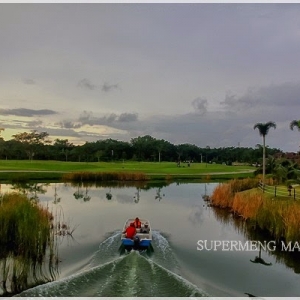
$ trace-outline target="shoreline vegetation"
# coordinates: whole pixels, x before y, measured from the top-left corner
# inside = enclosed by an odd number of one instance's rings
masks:
[[[282,241],[296,243],[300,241],[300,203],[288,196],[288,191],[286,196],[275,197],[272,195],[262,192],[258,187],[260,179],[258,177],[238,180],[235,179],[225,183],[221,183],[213,192],[210,198],[210,202],[212,206],[229,210],[234,216],[242,219],[250,224],[255,228],[259,229],[266,232],[279,243]],[[268,184],[271,184],[272,178]]]
[[[20,193],[7,193],[0,196],[0,279],[1,283],[0,288],[0,296],[12,295],[36,285],[55,280],[58,271],[57,256],[57,249],[55,233],[56,227],[53,222],[54,218],[53,214],[47,208],[43,207],[36,201]]]

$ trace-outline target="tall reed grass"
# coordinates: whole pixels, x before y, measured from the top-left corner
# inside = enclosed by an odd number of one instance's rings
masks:
[[[285,199],[285,200],[273,198],[256,188],[258,182],[252,179],[245,179],[241,180],[233,180],[227,183],[220,184],[213,192],[211,199],[212,206],[227,208],[236,215],[255,223],[260,228],[268,231],[273,238],[278,241],[282,240],[293,243],[300,242],[300,203],[296,201]]]
[[[144,181],[149,180],[149,178],[146,174],[138,172],[133,173],[121,172],[74,172],[70,173],[67,173],[63,175],[62,180],[65,182],[91,182],[124,181]]]
[[[222,183],[217,186],[213,192],[212,196],[210,197],[212,205],[224,208],[231,208],[233,204],[233,201],[235,193],[253,188],[258,186],[259,180],[260,179],[254,178],[248,178],[244,179],[235,179],[228,181],[230,182]]]
[[[0,280],[2,283],[2,289],[4,293],[15,293],[25,289],[39,281],[43,282],[53,280],[55,275],[54,266],[53,262],[55,255],[54,237],[52,227],[53,216],[47,209],[42,207],[35,202],[33,202],[24,195],[16,193],[12,193],[1,196],[0,201]],[[49,254],[49,269],[50,273],[46,273],[43,264],[47,254]]]

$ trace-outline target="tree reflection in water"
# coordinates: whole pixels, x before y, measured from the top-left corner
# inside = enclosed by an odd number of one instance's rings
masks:
[[[74,192],[73,195],[74,196],[76,200],[81,199],[84,197],[83,192],[80,190],[81,184],[77,184],[77,191]]]
[[[59,198],[57,192],[57,187],[55,182],[54,191],[54,199],[53,203],[56,204],[58,204],[61,200],[60,196]]]
[[[155,200],[156,199],[157,201],[157,198],[160,202],[162,198],[163,197],[165,196],[165,194],[161,194],[161,188],[158,188],[156,192]]]
[[[109,189],[109,192],[106,193],[106,198],[107,200],[111,200],[112,199],[111,186]]]
[[[253,263],[259,263],[263,265],[269,266],[273,264],[271,263],[269,263],[265,262],[265,260],[261,258],[261,243],[259,246],[259,254],[257,257],[256,255],[254,260],[249,260]]]
[[[42,183],[22,182],[18,182],[16,183],[12,183],[12,190],[16,190],[16,191],[25,195],[32,200],[36,202],[38,202],[39,201],[38,194],[45,194],[47,190],[46,187],[49,186],[49,183]]]
[[[132,198],[134,198],[134,202],[137,203],[140,201],[140,190],[141,190],[138,186],[137,188],[137,192],[136,192],[134,197]]]
[[[92,197],[88,195],[88,187],[86,186],[85,194],[83,198],[84,202],[86,202],[90,200],[91,198]]]

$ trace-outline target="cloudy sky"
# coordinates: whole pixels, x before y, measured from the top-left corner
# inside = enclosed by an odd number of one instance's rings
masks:
[[[254,147],[262,141],[258,131],[253,129],[255,123],[273,121],[278,125],[276,129],[271,128],[266,141],[268,146],[288,151],[299,151],[300,131],[289,129],[291,120],[300,119],[300,3],[290,4],[237,4],[214,3],[126,4],[100,3],[78,4],[50,4],[32,3],[22,4],[0,3],[0,127],[6,129],[1,133],[6,141],[14,134],[30,130],[47,131],[52,139],[67,139],[75,144],[109,138],[126,141],[134,137],[148,134],[159,139],[165,139],[175,144],[190,143],[202,147]]]

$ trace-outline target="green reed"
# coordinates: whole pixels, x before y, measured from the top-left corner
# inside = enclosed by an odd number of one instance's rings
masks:
[[[0,206],[0,278],[2,284],[3,294],[16,293],[40,282],[46,282],[54,279],[55,275],[55,265],[54,261],[56,248],[55,247],[55,236],[53,230],[53,217],[47,208],[42,207],[38,203],[27,198],[26,195],[15,193],[1,195]],[[44,262],[47,258],[49,261],[48,268],[46,273]]]

